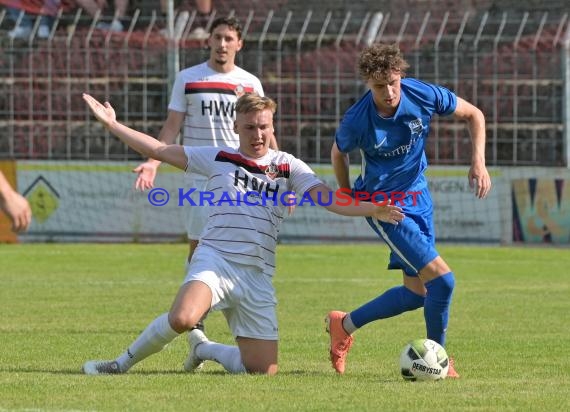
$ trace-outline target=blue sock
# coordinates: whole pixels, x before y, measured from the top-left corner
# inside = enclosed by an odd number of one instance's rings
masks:
[[[414,310],[424,305],[424,297],[415,293],[403,286],[398,286],[388,290],[376,298],[350,313],[350,317],[354,325],[359,328],[370,322],[380,319],[392,317],[400,314],[404,312]]]
[[[449,314],[449,309],[455,282],[453,271],[425,283],[427,291],[424,307],[424,314],[427,332],[427,338],[437,342],[444,347]]]

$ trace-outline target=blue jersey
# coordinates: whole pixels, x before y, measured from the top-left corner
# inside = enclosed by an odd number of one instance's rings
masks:
[[[448,89],[411,78],[403,78],[401,82],[401,99],[396,112],[392,117],[383,118],[378,113],[370,90],[346,112],[335,135],[336,144],[341,152],[346,153],[358,148],[362,155],[362,165],[361,174],[355,182],[355,190],[372,193],[379,191],[387,193],[398,191],[422,190],[426,185],[423,173],[427,166],[427,161],[424,149],[429,132],[431,119],[434,113],[441,115],[450,115],[456,110],[457,96]]]

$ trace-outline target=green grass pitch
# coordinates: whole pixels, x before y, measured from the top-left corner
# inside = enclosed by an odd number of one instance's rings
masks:
[[[387,249],[379,243],[356,245],[279,245],[276,281],[280,329],[280,372],[276,377],[227,375],[217,363],[209,362],[200,374],[184,374],[182,364],[188,349],[185,337],[176,338],[165,350],[135,366],[128,374],[119,376],[84,376],[80,372],[84,360],[116,357],[157,315],[167,311],[182,279],[186,245],[73,245],[51,244],[0,245],[0,410],[43,411],[79,410],[118,411],[293,411],[555,411],[570,410],[570,253],[568,249],[440,246],[440,251],[456,273],[456,285],[448,335],[447,351],[455,357],[460,380],[407,383],[399,376],[398,357],[407,340],[425,336],[422,310],[370,324],[357,332],[345,375],[337,376],[329,364],[323,317],[330,309],[351,310],[392,286],[401,283],[401,273],[386,270]],[[207,335],[215,341],[233,343],[221,313],[212,313],[206,321]]]

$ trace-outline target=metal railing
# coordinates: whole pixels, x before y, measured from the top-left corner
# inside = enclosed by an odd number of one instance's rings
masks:
[[[568,14],[530,13],[469,13],[439,12],[390,14],[380,12],[295,12],[288,10],[243,10],[236,14],[244,24],[245,47],[238,57],[238,65],[260,76],[266,92],[278,102],[276,130],[281,147],[309,162],[328,162],[334,131],[343,113],[365,90],[355,68],[359,50],[374,40],[399,43],[411,66],[407,75],[447,86],[482,109],[487,119],[488,165],[521,165],[568,166],[569,115],[566,103],[570,94],[568,61],[570,28]],[[37,39],[37,23],[29,39],[13,40],[0,33],[0,157],[63,159],[133,159],[139,157],[104,132],[91,117],[81,100],[81,93],[86,91],[112,102],[120,119],[140,130],[157,135],[165,117],[174,67],[186,67],[204,61],[209,56],[203,40],[193,38],[193,15],[178,39],[161,33],[166,26],[163,16],[135,12],[126,31],[120,34],[95,30],[96,20],[88,20],[80,11],[72,16],[59,16],[48,39]],[[464,125],[445,118],[437,118],[426,146],[432,164],[463,164],[469,162],[470,140]],[[6,15],[0,11],[0,28]]]

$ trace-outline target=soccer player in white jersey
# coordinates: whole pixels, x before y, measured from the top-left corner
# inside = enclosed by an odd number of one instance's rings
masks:
[[[168,108],[168,116],[159,134],[159,140],[167,144],[173,144],[182,129],[183,131],[183,145],[192,147],[199,146],[231,147],[236,148],[240,145],[238,135],[234,132],[235,104],[239,96],[245,93],[255,92],[260,95],[264,94],[260,79],[234,64],[236,56],[243,46],[242,29],[236,17],[222,17],[214,20],[210,29],[210,35],[207,42],[210,49],[210,58],[205,62],[182,70],[177,74],[172,90],[171,98]],[[196,247],[207,217],[205,207],[195,207],[186,209],[186,228],[189,241],[188,263]],[[152,189],[160,161],[155,159],[150,159],[133,170],[139,174],[134,185],[138,190]],[[185,188],[203,189],[206,182],[204,176],[196,173],[189,173],[185,178]],[[269,146],[274,149],[278,149],[274,138]]]
[[[485,165],[485,117],[479,109],[444,87],[411,78],[403,78],[408,65],[397,46],[377,43],[365,48],[360,55],[358,64],[360,73],[369,89],[345,114],[336,133],[331,155],[332,162],[339,186],[350,191],[348,152],[358,148],[363,156],[361,174],[354,183],[355,193],[366,194],[396,192],[408,194],[400,200],[407,219],[396,227],[367,217],[368,224],[391,249],[388,269],[400,269],[403,273],[403,284],[386,291],[374,299],[349,313],[333,310],[326,316],[327,328],[330,335],[330,358],[335,371],[344,374],[346,357],[353,342],[353,332],[369,323],[423,307],[427,337],[445,346],[450,304],[455,281],[453,272],[436,250],[433,217],[433,206],[424,172],[427,167],[425,148],[433,115],[451,115],[467,124],[472,140],[472,159],[468,178],[478,198],[484,198],[491,188],[491,180]],[[451,362],[447,377],[459,377]]]
[[[260,373],[273,375],[277,372],[278,330],[275,307],[276,300],[272,279],[275,269],[275,255],[278,231],[288,207],[288,193],[293,192],[305,199],[310,198],[330,211],[347,216],[370,216],[381,221],[396,225],[404,219],[399,207],[369,203],[341,203],[336,193],[318,179],[310,168],[302,161],[287,153],[269,149],[269,143],[274,137],[273,120],[276,104],[272,99],[254,94],[246,94],[239,99],[236,105],[235,130],[240,140],[239,148],[194,147],[164,144],[149,136],[128,128],[116,121],[114,109],[107,103],[103,105],[89,95],[84,95],[85,100],[101,123],[113,134],[139,153],[168,163],[189,173],[199,172],[209,177],[204,195],[213,203],[208,208],[208,220],[184,281],[169,311],[152,321],[123,354],[111,361],[87,361],[82,368],[85,374],[124,373],[141,360],[158,351],[184,331],[190,330],[190,353],[184,364],[185,371],[194,371],[206,360],[213,360],[221,364],[229,373]],[[203,332],[192,327],[210,310],[222,310],[238,346],[230,346],[209,341]]]

